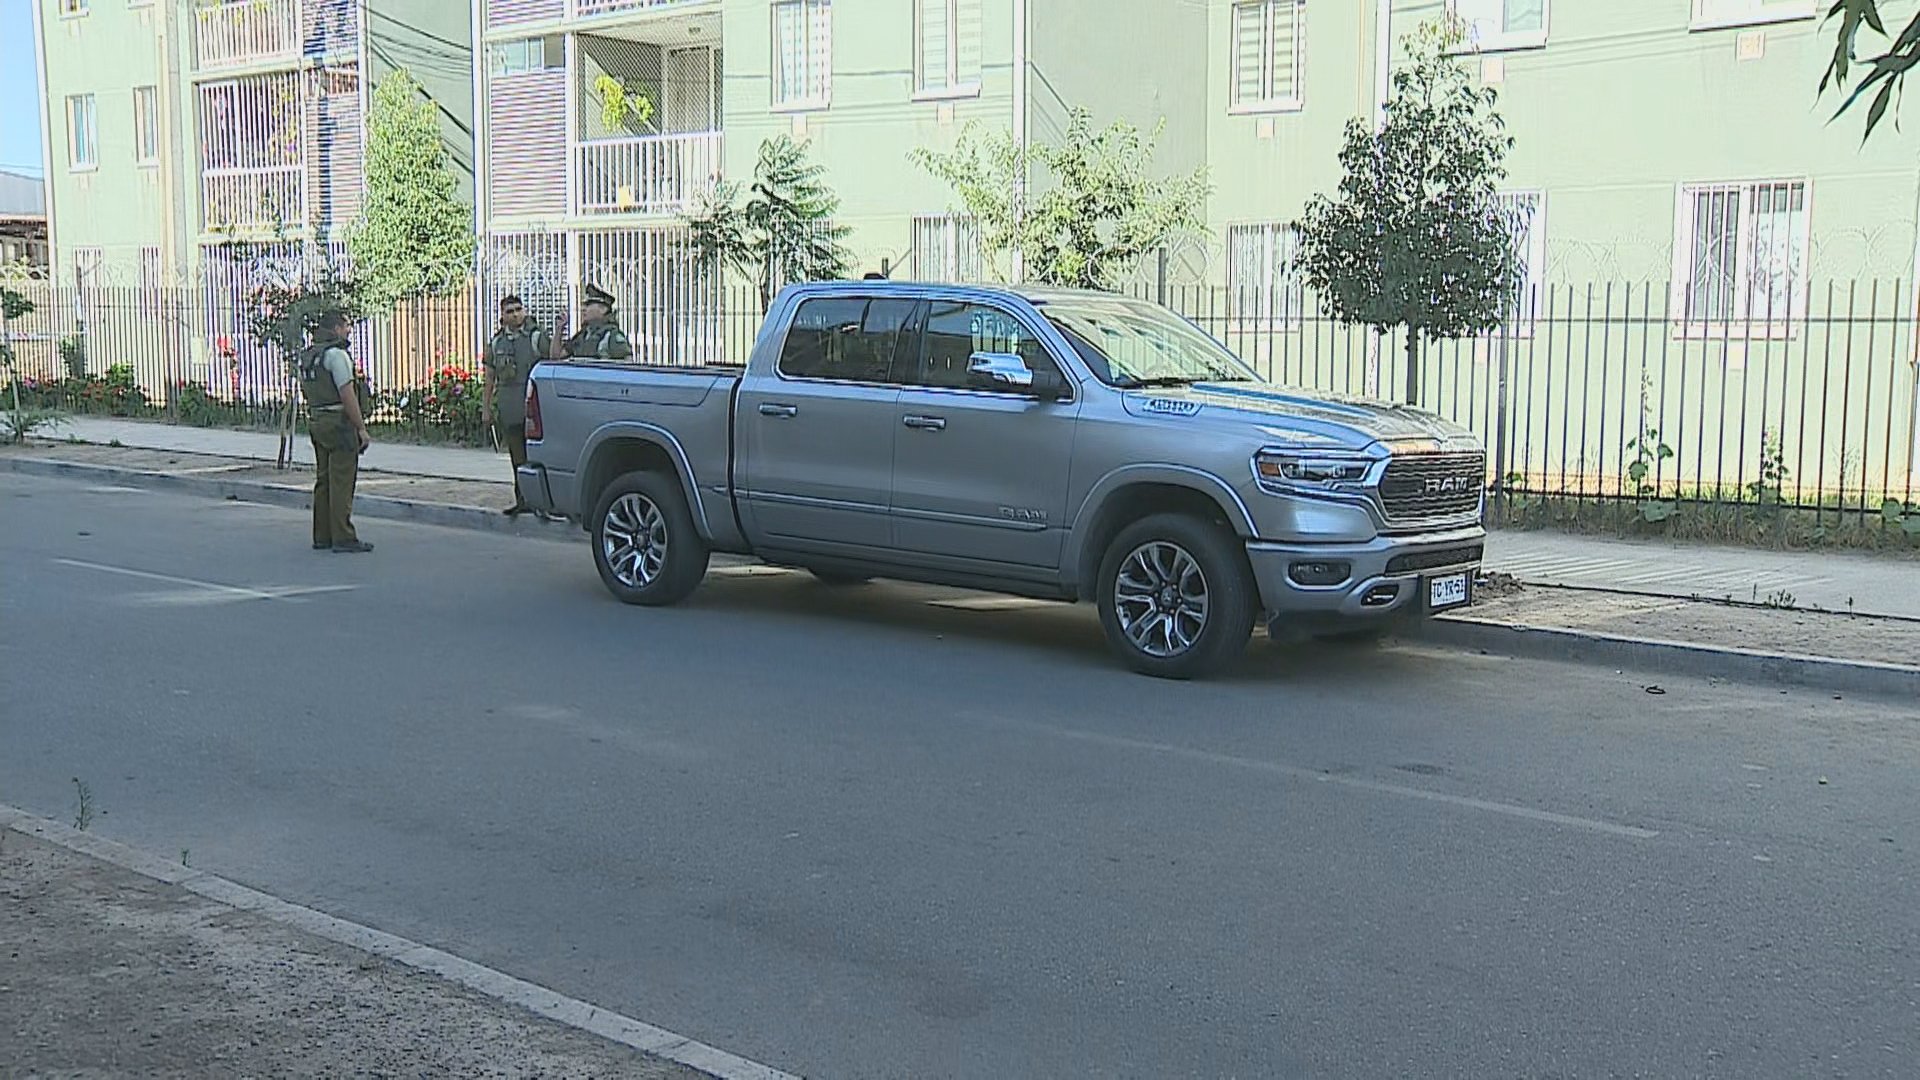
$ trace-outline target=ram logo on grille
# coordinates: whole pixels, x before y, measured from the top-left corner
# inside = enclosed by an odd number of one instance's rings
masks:
[[[1430,495],[1462,493],[1473,487],[1476,481],[1473,477],[1459,476],[1450,476],[1446,477],[1429,477],[1424,480],[1424,492]]]
[[[1390,521],[1403,522],[1464,518],[1479,511],[1485,475],[1485,455],[1479,451],[1398,456],[1391,460],[1382,480],[1380,492],[1382,507]]]

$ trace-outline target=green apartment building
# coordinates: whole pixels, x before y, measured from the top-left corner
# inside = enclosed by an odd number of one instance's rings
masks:
[[[358,211],[367,84],[399,65],[408,67],[438,105],[453,160],[472,186],[472,20],[465,5],[437,0],[32,0],[40,50],[55,277],[63,283],[127,288],[217,277],[223,240],[271,238],[277,227],[290,241],[335,244]]]

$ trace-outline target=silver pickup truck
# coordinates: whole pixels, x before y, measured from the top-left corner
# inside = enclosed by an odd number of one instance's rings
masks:
[[[1261,617],[1277,635],[1370,636],[1392,620],[1468,604],[1483,549],[1484,450],[1473,434],[1415,408],[1296,392],[1266,384],[1216,340],[1161,306],[1098,293],[861,281],[792,286],[778,295],[744,368],[683,368],[590,360],[541,363],[528,386],[529,461],[517,475],[528,503],[583,523],[604,585],[625,603],[671,605],[697,588],[714,552],[751,556],[844,586],[879,576],[1067,601],[1093,600],[1114,651],[1138,672],[1174,678],[1198,676],[1237,657]]]

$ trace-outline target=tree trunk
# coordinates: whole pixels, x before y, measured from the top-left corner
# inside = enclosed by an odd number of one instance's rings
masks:
[[[1406,377],[1405,398],[1407,405],[1419,405],[1419,347],[1420,335],[1410,326],[1407,331],[1406,348]]]

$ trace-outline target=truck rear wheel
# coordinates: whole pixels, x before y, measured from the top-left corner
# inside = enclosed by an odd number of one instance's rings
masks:
[[[675,478],[657,472],[637,471],[619,476],[601,495],[592,519],[592,541],[596,566],[607,589],[623,603],[650,606],[675,604],[693,592],[706,574],[710,551],[694,524],[683,491]]]
[[[1134,671],[1162,678],[1185,679],[1205,675],[1231,662],[1244,651],[1258,609],[1257,590],[1237,538],[1219,526],[1182,513],[1150,516],[1122,530],[1108,548],[1099,573],[1098,608],[1110,646]]]

